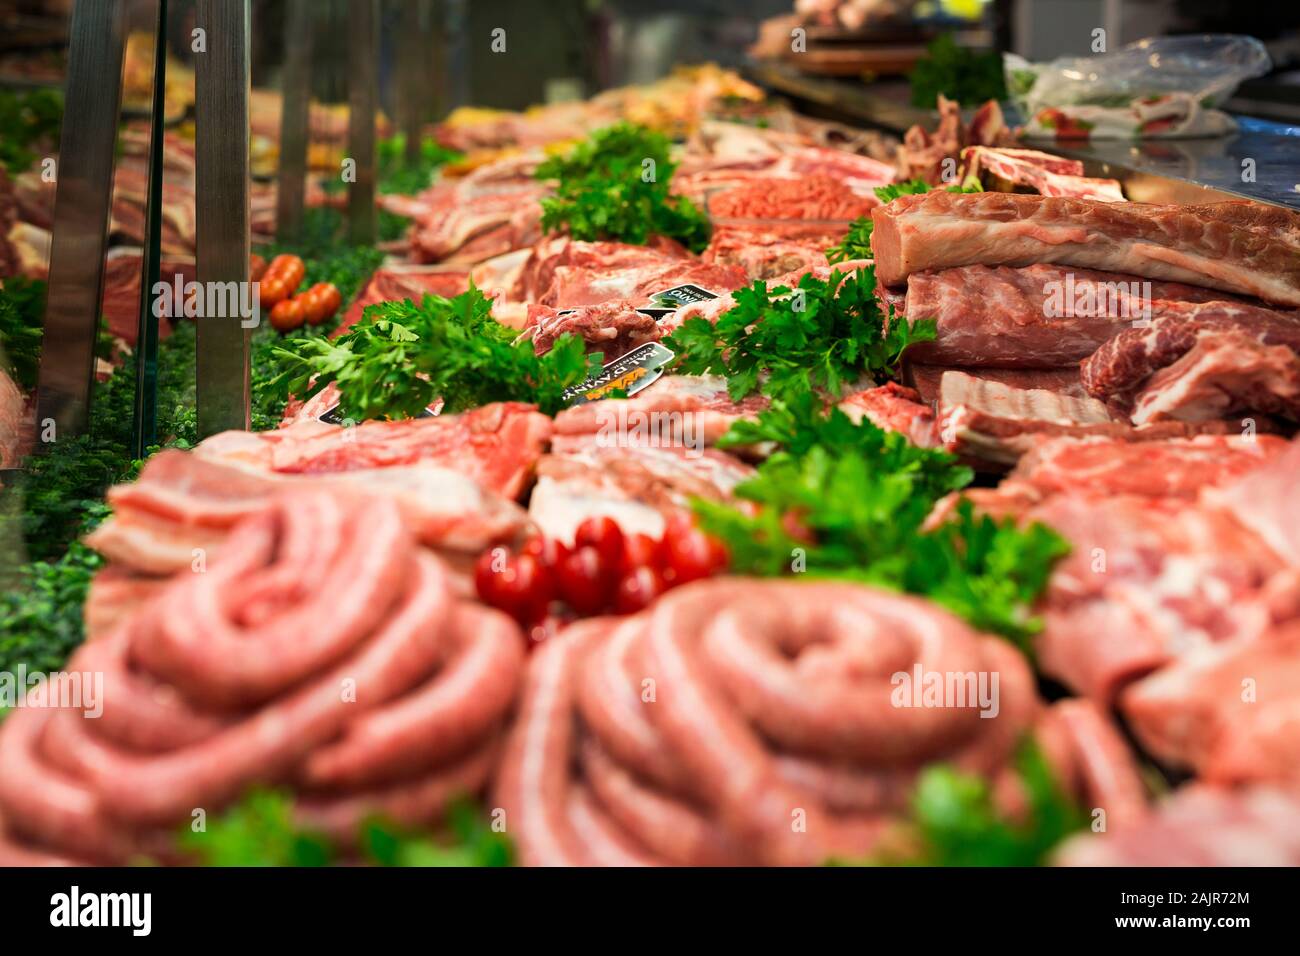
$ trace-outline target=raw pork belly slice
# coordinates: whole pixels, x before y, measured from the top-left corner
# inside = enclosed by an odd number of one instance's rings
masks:
[[[1230,411],[1249,410],[1300,417],[1296,362],[1300,352],[1300,314],[1280,312],[1243,304],[1215,302],[1185,306],[1153,320],[1147,327],[1129,329],[1112,338],[1081,365],[1081,379],[1090,394],[1126,411],[1134,408],[1141,392],[1143,418],[1176,417],[1194,421],[1213,415],[1218,407]]]
[[[989,188],[1004,192],[1019,191],[1013,187],[1022,186],[1044,196],[1060,196],[1109,202],[1124,202],[1125,198],[1119,182],[1113,179],[1085,177],[1083,163],[1034,150],[973,146],[961,151],[965,178],[976,177]]]
[[[202,442],[194,451],[195,456],[258,472],[282,474],[331,474],[421,463],[434,464],[461,472],[496,494],[515,499],[522,493],[551,433],[551,420],[530,405],[510,402],[490,404],[461,414],[391,422],[371,421],[345,428],[316,421],[305,421],[273,431],[257,433],[234,431],[221,433]]]
[[[1235,791],[1196,784],[1177,791],[1146,818],[1103,835],[1080,835],[1066,842],[1055,855],[1057,865],[1119,867],[1186,866],[1300,866],[1300,798],[1279,789],[1257,788]]]
[[[625,300],[611,300],[602,303],[559,312],[551,307],[534,303],[528,306],[528,316],[524,332],[531,339],[538,354],[548,353],[558,338],[566,333],[575,335],[585,341],[588,352],[602,352],[605,362],[618,358],[638,345],[659,340],[663,334],[654,316],[637,311],[636,304]]]
[[[1236,423],[1218,422],[1195,424],[1173,421],[1156,423],[1137,428],[1113,418],[1106,406],[1093,398],[1077,398],[1042,389],[1018,389],[951,369],[944,374],[940,384],[938,433],[945,449],[992,466],[1011,466],[1044,438],[1063,436],[1081,437],[1092,436],[1116,437],[1131,441],[1146,441],[1189,436],[1200,433],[1223,434],[1240,430]]]
[[[537,482],[530,497],[529,513],[532,520],[546,535],[571,543],[578,524],[590,516],[613,517],[626,533],[645,533],[657,538],[663,534],[666,515],[688,508],[691,497],[721,500],[729,498],[735,486],[753,475],[755,469],[721,450],[659,444],[632,436],[557,436],[555,449],[539,461]]]
[[[908,277],[905,298],[896,293],[880,292],[898,314],[911,320],[932,319],[936,324],[936,340],[914,344],[907,353],[912,361],[957,366],[1049,369],[1076,365],[1117,334],[1133,328],[1134,321],[1158,317],[1182,308],[1182,304],[1224,299],[1223,294],[1181,283],[1144,280],[1137,276],[1043,264],[1018,268],[972,265],[931,272],[918,272]],[[1085,314],[1049,315],[1049,311],[1072,313],[1078,305]],[[1214,309],[1234,307],[1224,302]]]
[[[940,191],[901,197],[874,210],[872,245],[880,283],[899,286],[913,273],[975,264],[1024,266],[1043,262],[1113,271],[1212,287],[1285,305],[1300,306],[1300,213],[1247,201],[1185,206],[1100,202],[1068,198],[999,193],[956,194]]]
[[[882,386],[854,393],[844,397],[837,406],[854,421],[859,423],[864,417],[880,428],[904,434],[913,444],[923,447],[935,447],[938,443],[935,427],[934,409],[922,402],[920,394],[915,390],[891,382]]]
[[[996,382],[1014,389],[1039,389],[1051,391],[1067,397],[1080,398],[1088,397],[1079,379],[1078,369],[1074,367],[1046,369],[1013,369],[978,367],[968,371],[986,381]],[[905,363],[904,375],[905,381],[919,392],[923,401],[932,406],[937,405],[943,373],[950,371],[965,371],[960,368],[909,362]]]
[[[1264,633],[1271,621],[1262,590],[1282,564],[1256,537],[1223,512],[1191,506],[1185,500],[1117,495],[1107,498],[1057,493],[1025,514],[1025,520],[1037,520],[1060,532],[1070,543],[1073,551],[1054,568],[1045,599],[1045,628],[1036,643],[1042,673],[1106,705],[1126,685],[1197,647],[1221,641],[1240,640]]]
[[[1006,482],[1029,487],[1045,498],[1062,492],[1101,497],[1125,495],[1195,499],[1203,488],[1224,485],[1261,466],[1288,447],[1286,441],[1276,436],[1202,436],[1185,439],[1170,439],[1139,443],[1105,437],[1052,439],[1042,443],[1022,457]]]
[[[1162,670],[1128,687],[1120,697],[1120,708],[1143,748],[1168,765],[1195,770],[1205,781],[1233,785],[1248,783],[1279,783],[1294,788],[1300,781],[1300,621],[1259,636],[1196,648]]]
[[[692,428],[697,428],[706,445],[712,445],[737,419],[754,416],[768,406],[768,398],[758,394],[751,395],[738,402],[730,400],[725,380],[714,376],[690,376],[669,374],[629,399],[606,399],[573,407],[560,412],[553,423],[556,436],[606,432],[619,427],[619,423],[632,421],[634,417],[668,413],[690,413],[693,418]]]

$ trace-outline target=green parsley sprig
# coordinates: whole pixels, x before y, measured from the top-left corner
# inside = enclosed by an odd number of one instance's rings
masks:
[[[805,273],[794,288],[783,286],[769,287],[763,280],[734,293],[735,307],[722,315],[714,325],[702,318],[688,319],[663,343],[678,354],[674,371],[685,374],[719,374],[727,378],[730,397],[735,401],[759,389],[772,396],[811,385],[837,396],[843,385],[877,373],[894,370],[904,349],[914,342],[934,339],[934,322],[883,321],[875,294],[875,275],[871,269],[860,269],[850,275],[834,271],[826,281]]]
[[[697,501],[692,504],[704,528],[728,546],[734,572],[762,576],[780,576],[794,572],[860,582],[924,596],[954,612],[979,629],[1006,636],[1028,653],[1030,639],[1042,626],[1030,610],[1044,588],[1054,562],[1069,551],[1064,539],[1040,523],[1021,529],[1013,521],[975,515],[968,501],[959,503],[956,518],[929,530],[921,530],[937,499],[970,483],[973,473],[946,452],[913,446],[904,435],[883,430],[866,420],[855,424],[837,408],[824,409],[820,398],[808,390],[777,399],[754,420],[736,422],[719,443],[722,448],[774,442],[778,450],[759,466],[755,476],[736,487],[735,496],[751,505],[743,510],[725,502]]]
[[[654,234],[669,237],[698,253],[707,246],[711,229],[706,215],[687,198],[670,194],[670,182],[676,164],[670,159],[670,143],[665,135],[628,123],[619,123],[597,131],[566,154],[545,160],[536,170],[536,179],[556,182],[555,194],[542,200],[542,228],[547,232],[566,230],[573,238],[584,241],[609,240],[644,246]]]
[[[363,319],[336,340],[318,337],[292,340],[293,349],[279,348],[274,352],[283,368],[274,385],[280,392],[306,396],[335,381],[342,392],[341,413],[355,420],[414,417],[440,396],[452,413],[496,401],[530,401],[550,415],[564,407],[563,392],[600,371],[601,354],[586,355],[583,340],[571,335],[562,335],[548,353],[537,356],[530,341],[519,340],[517,332],[491,318],[491,301],[475,288],[452,299],[426,294],[418,305],[409,299],[368,306]]]

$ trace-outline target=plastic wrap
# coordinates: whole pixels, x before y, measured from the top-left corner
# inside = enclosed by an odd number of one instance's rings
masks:
[[[1067,57],[1036,65],[1010,53],[1003,57],[1008,89],[1028,120],[1024,133],[1027,137],[1065,139],[1187,137],[1222,135],[1236,128],[1230,117],[1214,107],[1229,97],[1242,81],[1265,74],[1272,67],[1269,55],[1261,42],[1248,36],[1218,34],[1151,38],[1138,41],[1112,53],[1088,57]]]

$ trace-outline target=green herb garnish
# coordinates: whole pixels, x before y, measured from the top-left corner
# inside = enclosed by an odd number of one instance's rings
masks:
[[[542,199],[544,232],[565,229],[573,238],[584,241],[611,240],[644,246],[654,234],[671,238],[699,253],[709,244],[710,225],[706,216],[688,198],[670,195],[671,176],[677,165],[670,159],[670,143],[665,135],[628,123],[620,123],[598,131],[564,155],[550,158],[537,167],[536,178],[556,181],[556,194]]]
[[[600,371],[600,354],[587,356],[583,340],[571,335],[561,336],[546,355],[537,355],[530,341],[518,339],[518,333],[491,318],[491,301],[475,288],[452,299],[426,294],[418,305],[409,300],[382,303],[368,307],[362,320],[337,339],[314,338],[293,340],[294,350],[279,348],[274,351],[283,369],[275,384],[279,391],[303,396],[328,384],[336,381],[342,393],[341,413],[355,420],[414,417],[440,396],[451,413],[497,401],[531,402],[550,415],[564,407],[563,392]]]
[[[721,374],[727,378],[730,397],[735,401],[761,388],[771,396],[810,385],[838,396],[842,386],[872,374],[894,369],[904,349],[914,342],[934,339],[934,322],[883,321],[875,294],[875,272],[864,268],[849,275],[834,271],[826,281],[806,273],[793,289],[783,285],[771,288],[762,280],[734,293],[736,305],[713,324],[702,318],[688,319],[663,343],[678,354],[674,371],[686,374]]]
[[[1045,584],[1055,560],[1068,552],[1068,545],[1054,532],[1038,523],[1022,530],[1013,521],[975,515],[968,501],[960,503],[955,518],[927,531],[921,529],[938,498],[969,485],[973,473],[946,452],[913,446],[904,435],[883,430],[866,420],[855,424],[837,408],[824,409],[820,398],[808,390],[777,399],[754,420],[737,421],[718,444],[723,448],[771,442],[779,448],[733,494],[753,507],[742,510],[726,503],[698,500],[693,504],[703,526],[728,547],[734,572],[772,577],[794,573],[856,581],[924,596],[954,612],[978,628],[1005,636],[1028,652],[1030,638],[1042,625],[1030,612]]]
[[[63,113],[63,97],[60,91],[39,89],[23,92],[0,90],[0,166],[11,175],[22,173],[31,167],[38,158],[37,149],[57,149]]]

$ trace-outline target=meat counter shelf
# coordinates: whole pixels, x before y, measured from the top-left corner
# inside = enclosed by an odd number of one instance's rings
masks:
[[[1123,184],[1127,196],[1134,201],[1192,203],[1246,198],[1300,209],[1300,127],[1247,117],[1237,117],[1239,132],[1225,137],[1180,140],[1102,141],[1074,146],[1050,143],[1028,144],[1083,161],[1088,175],[1115,178]],[[917,110],[908,103],[906,82],[894,81],[869,84],[808,76],[779,63],[755,62],[746,69],[749,79],[827,118],[862,123],[900,134],[916,122],[932,130],[938,120],[932,111]]]

